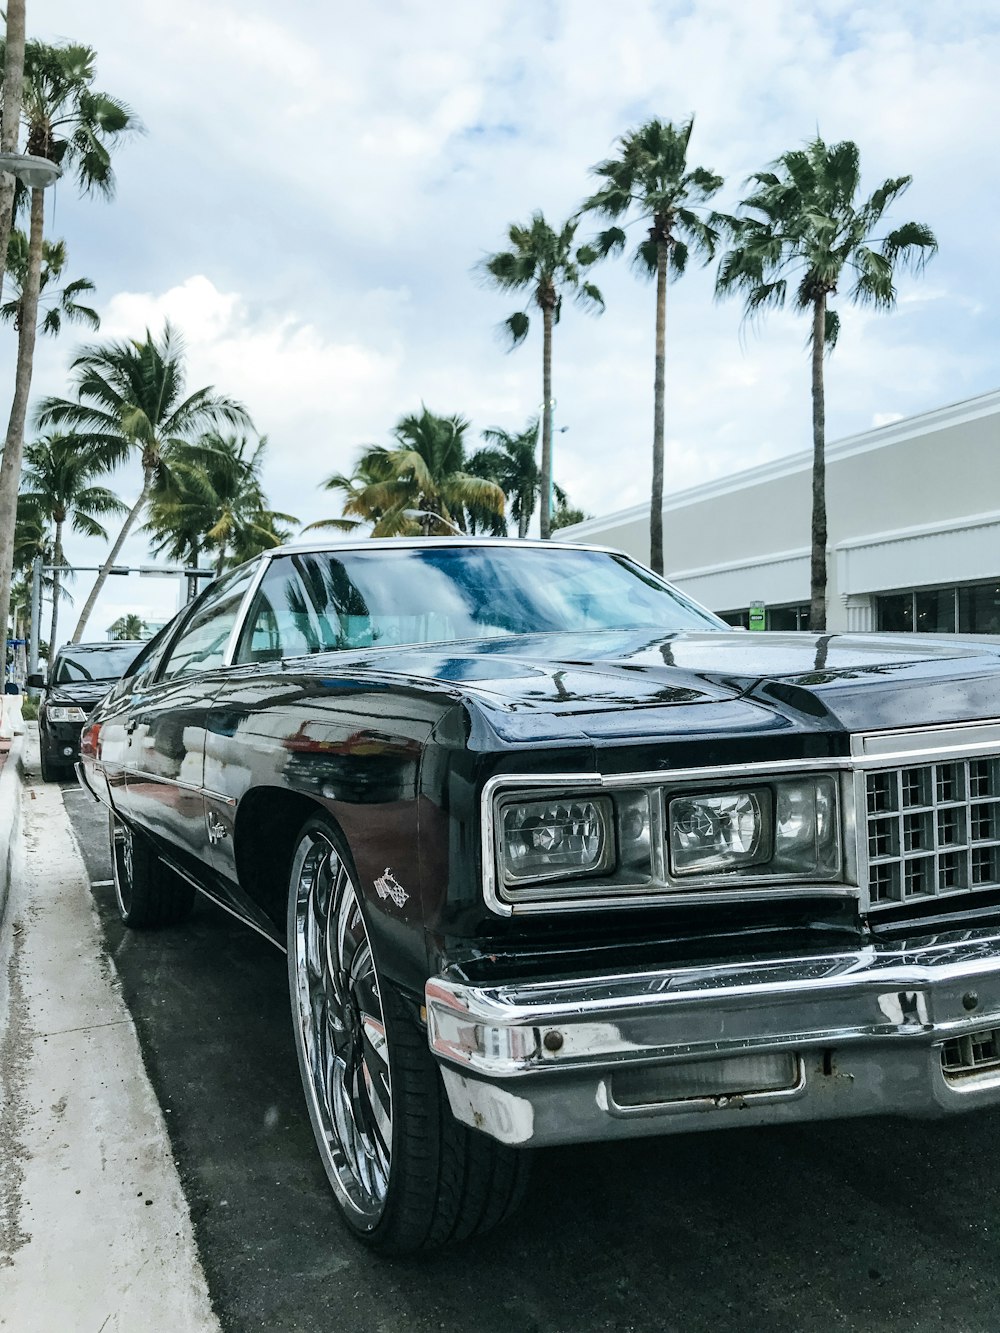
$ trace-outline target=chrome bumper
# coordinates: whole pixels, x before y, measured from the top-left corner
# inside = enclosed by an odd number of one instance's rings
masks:
[[[1000,1103],[1000,1060],[956,1075],[941,1068],[944,1044],[957,1037],[1000,1028],[1000,930],[944,934],[909,943],[877,943],[849,952],[492,987],[471,985],[448,973],[428,980],[425,993],[429,1045],[440,1064],[452,1109],[458,1119],[508,1143],[544,1145],[752,1124],[767,1124],[877,1114],[937,1116]],[[781,1088],[622,1105],[615,1096],[615,1072],[649,1066],[733,1059],[774,1052],[792,1052],[795,1075]]]

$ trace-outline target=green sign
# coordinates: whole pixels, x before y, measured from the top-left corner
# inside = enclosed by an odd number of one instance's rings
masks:
[[[749,612],[749,629],[752,631],[766,631],[766,610],[765,603],[761,601],[755,601],[750,603]]]

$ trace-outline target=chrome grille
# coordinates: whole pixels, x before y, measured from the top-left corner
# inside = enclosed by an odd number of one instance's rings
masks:
[[[870,906],[875,908],[957,894],[1000,888],[1000,757],[990,756],[920,764],[867,773],[866,780],[866,810]]]

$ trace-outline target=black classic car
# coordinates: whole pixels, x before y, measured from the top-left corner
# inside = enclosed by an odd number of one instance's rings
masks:
[[[398,1253],[463,1238],[498,1224],[522,1197],[531,1148],[591,1140],[884,1113],[932,1117],[1000,1104],[1000,646],[902,636],[739,633],[618,552],[549,543],[430,539],[280,549],[223,576],[145,648],[85,731],[81,780],[108,806],[119,911],[131,927],[180,922],[199,889],[287,950],[294,1030],[309,1116],[334,1196],[349,1227],[374,1247]]]
[[[48,680],[40,673],[28,677],[27,686],[45,691],[38,714],[41,773],[44,781],[65,780],[72,777],[75,764],[79,756],[79,744],[83,726],[94,707],[120,677],[143,646],[143,641],[106,641],[86,644],[68,644],[58,651],[52,663]]]

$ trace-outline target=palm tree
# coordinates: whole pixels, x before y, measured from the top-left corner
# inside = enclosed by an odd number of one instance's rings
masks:
[[[140,616],[134,613],[129,613],[116,619],[108,629],[109,638],[120,641],[137,640],[144,638],[147,632],[147,624]]]
[[[164,471],[153,485],[146,528],[153,536],[153,552],[197,566],[204,550],[214,550],[219,574],[231,563],[237,564],[279,544],[292,534],[278,525],[299,522],[294,516],[269,509],[260,474],[268,442],[262,437],[254,446],[246,437],[208,432],[196,441],[179,445],[172,455],[169,473]]]
[[[82,193],[112,197],[115,184],[110,151],[125,134],[139,127],[135,115],[125,103],[93,88],[96,55],[92,48],[78,44],[50,45],[34,41],[25,44],[22,113],[27,132],[26,152],[56,162],[65,172],[72,172]],[[44,188],[31,189],[29,238],[26,275],[23,288],[14,392],[0,472],[0,623],[6,624],[9,605],[12,536],[23,447],[24,428],[32,375],[43,252]],[[1,47],[0,58],[6,62],[6,48]]]
[[[697,210],[723,186],[723,178],[702,167],[688,168],[687,153],[693,126],[693,116],[679,126],[653,119],[618,139],[618,155],[599,163],[592,170],[605,184],[583,204],[583,211],[592,211],[614,222],[630,213],[648,227],[646,238],[637,245],[633,261],[635,269],[646,278],[656,277],[656,302],[653,451],[650,521],[650,564],[657,573],[664,572],[662,519],[664,470],[665,368],[665,333],[667,282],[684,274],[690,252],[700,253],[706,262],[713,256],[717,236],[713,227],[699,216]],[[599,235],[596,248],[603,255],[624,250],[627,239],[624,229],[616,224]]]
[[[181,445],[198,437],[203,431],[223,426],[252,430],[252,424],[245,408],[234,400],[214,394],[210,385],[185,396],[184,348],[180,337],[167,321],[162,335],[156,339],[147,328],[142,341],[120,341],[83,348],[72,364],[77,399],[47,398],[40,406],[35,416],[39,426],[62,428],[72,434],[80,446],[91,446],[106,467],[112,468],[138,452],[143,472],[143,486],[97,577],[74,632],[73,641],[78,643],[105,581],[131,529],[146,505],[155,481],[166,489],[173,455]]]
[[[126,507],[115,493],[105,487],[93,484],[94,477],[103,471],[101,460],[92,448],[82,447],[72,438],[64,435],[49,435],[26,446],[20,502],[27,502],[42,518],[54,524],[52,613],[49,642],[54,653],[57,643],[58,610],[60,593],[60,568],[64,563],[62,539],[66,521],[81,535],[107,541],[107,531],[99,519],[126,513]]]
[[[802,149],[786,152],[767,170],[755,173],[747,181],[755,187],[740,204],[740,215],[715,219],[730,235],[732,246],[721,259],[716,288],[720,296],[738,291],[745,296],[745,318],[784,306],[790,278],[796,281],[792,300],[797,310],[810,312],[813,444],[810,629],[817,633],[826,630],[826,546],[824,350],[833,350],[840,330],[839,314],[829,305],[843,280],[849,281],[848,298],[856,304],[886,311],[896,304],[895,266],[919,272],[938,249],[934,233],[924,224],[911,221],[877,236],[885,210],[910,186],[912,176],[886,179],[865,201],[857,202],[860,183],[859,151],[852,140],[827,146],[818,136]]]
[[[478,450],[469,460],[467,469],[475,475],[485,477],[497,483],[504,492],[509,503],[511,516],[518,526],[518,537],[522,539],[526,536],[540,490],[540,471],[536,457],[540,422],[534,417],[521,432],[513,433],[500,428],[490,428],[481,432],[489,447]]]
[[[25,43],[25,0],[6,0],[6,37],[2,48],[3,81],[0,97],[2,112],[0,119],[0,153],[17,152],[23,96]],[[12,224],[16,185],[16,179],[11,173],[0,173],[0,295],[2,291],[8,242]]]
[[[336,473],[325,481],[324,488],[343,491],[346,497],[343,509],[345,519],[355,518],[375,524],[371,536],[442,535],[468,528],[468,514],[504,516],[504,493],[496,483],[468,473],[463,439],[469,423],[460,416],[440,417],[423,408],[420,413],[403,417],[392,430],[396,447],[366,446],[350,479]],[[309,527],[344,527],[344,520],[322,520]]]
[[[598,288],[584,277],[584,273],[600,256],[591,246],[574,247],[577,220],[569,220],[558,232],[548,225],[541,212],[536,210],[527,226],[512,224],[508,230],[511,249],[493,254],[481,262],[480,271],[488,282],[502,291],[524,291],[528,293],[528,304],[534,303],[542,312],[543,332],[543,386],[541,488],[543,499],[541,510],[541,537],[546,540],[550,534],[549,496],[552,470],[552,335],[554,324],[559,321],[564,295],[570,295],[577,303],[598,313],[604,309],[604,300]],[[526,309],[512,313],[500,326],[512,348],[521,344],[529,333],[530,319]]]
[[[324,489],[343,493],[342,517],[318,520],[308,525],[304,530],[329,529],[346,532],[353,531],[367,523],[378,524],[383,515],[374,498],[376,486],[391,480],[393,476],[390,451],[378,446],[369,446],[359,458],[350,474],[336,473],[330,475],[322,484]]]
[[[79,278],[62,286],[58,286],[67,262],[65,241],[42,241],[42,265],[39,281],[39,305],[47,307],[38,327],[41,332],[56,336],[61,331],[63,319],[88,325],[95,330],[100,327],[100,319],[95,310],[79,303],[77,297],[96,290],[89,278]],[[0,319],[12,323],[19,332],[23,319],[24,295],[28,274],[29,241],[24,232],[16,228],[11,234],[8,245],[7,272],[13,282],[16,297],[0,305]]]

